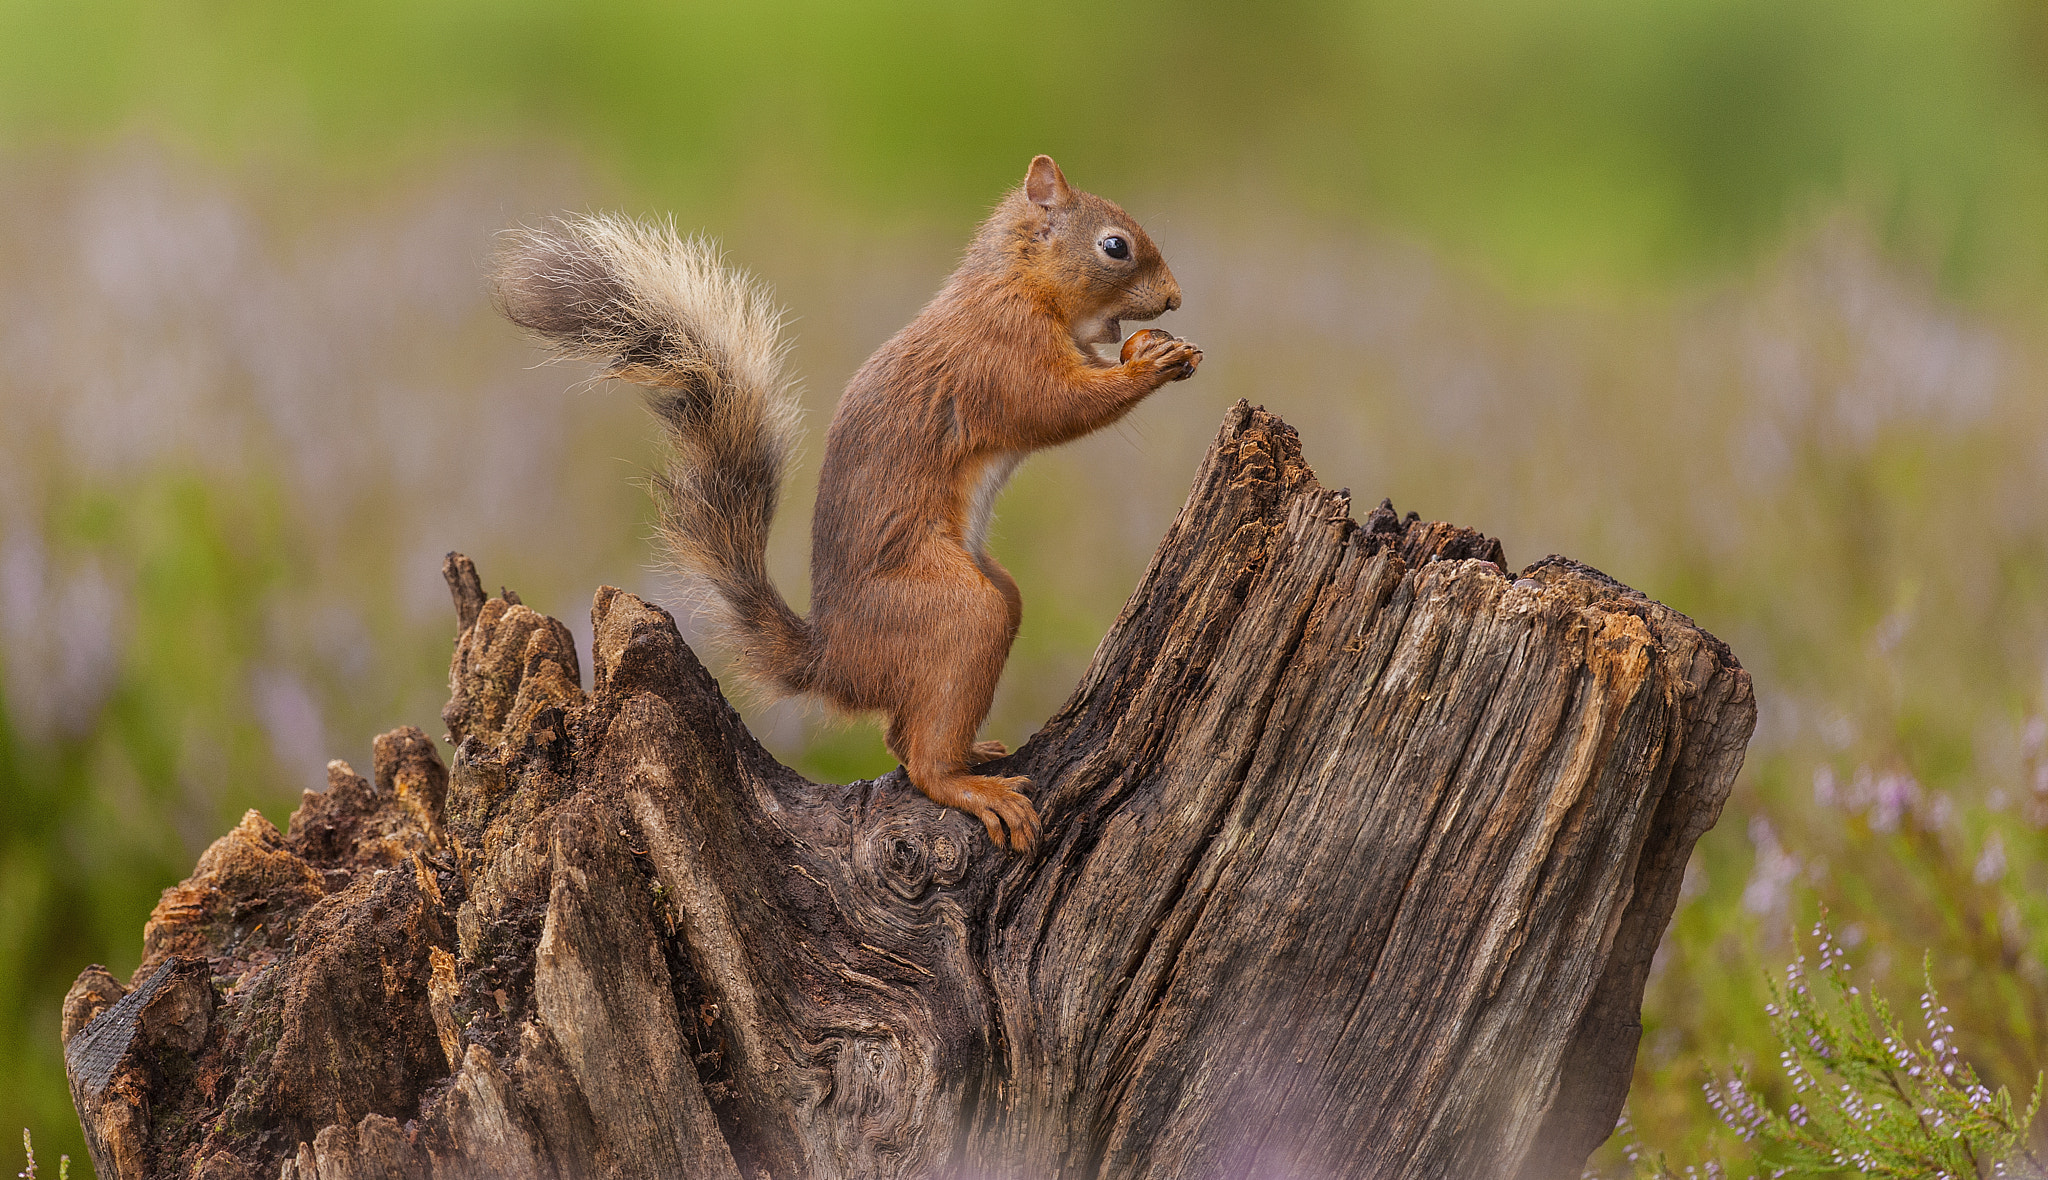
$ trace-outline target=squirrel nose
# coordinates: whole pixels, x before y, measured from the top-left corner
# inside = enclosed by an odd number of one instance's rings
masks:
[[[1178,310],[1181,306],[1182,301],[1181,296],[1177,289],[1168,294],[1165,308],[1169,311]]]

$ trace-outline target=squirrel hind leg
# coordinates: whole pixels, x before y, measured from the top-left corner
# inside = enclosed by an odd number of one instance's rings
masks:
[[[829,681],[843,699],[887,712],[886,744],[904,765],[911,782],[936,803],[965,811],[982,821],[994,844],[1025,853],[1037,845],[1038,813],[1022,792],[1029,778],[974,775],[968,768],[997,755],[998,743],[975,743],[976,732],[988,713],[1014,633],[1010,601],[982,570],[963,560],[931,560],[915,576],[874,579],[861,587],[858,603],[840,603],[838,620],[829,624],[824,656]]]
[[[970,747],[965,761],[968,766],[975,766],[1005,757],[1011,752],[1006,744],[997,740],[975,741]],[[884,740],[885,746],[891,756],[907,766],[909,761],[907,738],[898,724],[892,721],[885,727]]]
[[[965,717],[965,710],[940,710],[929,713],[898,712],[888,727],[887,741],[892,751],[898,753],[914,786],[936,803],[961,810],[982,821],[992,844],[1023,854],[1035,850],[1041,826],[1035,807],[1022,792],[1030,786],[1029,777],[968,774],[967,768],[1008,752],[999,742],[972,742],[973,731],[980,719]]]

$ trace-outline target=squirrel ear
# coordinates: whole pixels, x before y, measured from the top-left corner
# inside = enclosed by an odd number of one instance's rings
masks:
[[[1067,202],[1072,194],[1063,174],[1051,157],[1042,154],[1035,157],[1030,164],[1025,183],[1025,195],[1033,204],[1049,209]]]

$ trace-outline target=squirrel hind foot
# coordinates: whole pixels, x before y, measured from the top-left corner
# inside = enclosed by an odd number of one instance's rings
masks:
[[[1022,791],[1030,786],[1030,778],[1022,776],[1002,777],[956,774],[914,784],[935,802],[966,812],[983,822],[992,844],[1019,853],[1030,853],[1036,849],[1040,833],[1040,822],[1035,808]]]

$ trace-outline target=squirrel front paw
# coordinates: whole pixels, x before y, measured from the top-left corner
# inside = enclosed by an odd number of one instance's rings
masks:
[[[1160,329],[1144,329],[1134,334],[1124,343],[1121,353],[1121,363],[1147,369],[1161,376],[1162,382],[1184,380],[1193,375],[1203,356],[1202,350],[1191,342],[1177,338]]]

